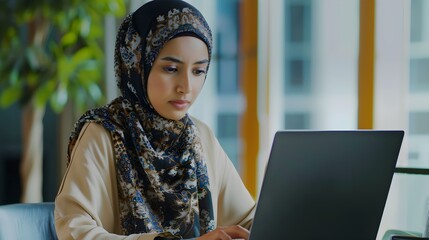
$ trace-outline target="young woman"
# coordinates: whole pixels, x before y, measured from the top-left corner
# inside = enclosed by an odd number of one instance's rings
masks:
[[[254,201],[244,186],[234,167],[224,152],[210,129],[203,123],[187,113],[203,87],[211,58],[212,42],[211,32],[205,20],[199,11],[187,3],[179,0],[155,0],[144,5],[124,19],[117,36],[115,51],[115,68],[118,86],[122,95],[106,106],[86,112],[76,124],[71,136],[68,151],[68,167],[55,202],[55,224],[59,239],[247,239],[253,215]]]

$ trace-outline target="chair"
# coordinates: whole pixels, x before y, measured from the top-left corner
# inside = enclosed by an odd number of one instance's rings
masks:
[[[44,203],[21,203],[4,205],[0,206],[0,240],[18,239],[48,240],[56,240],[58,239],[56,234],[54,222],[54,202],[46,202]]]

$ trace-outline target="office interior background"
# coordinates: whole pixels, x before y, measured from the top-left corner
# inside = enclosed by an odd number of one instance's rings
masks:
[[[253,195],[257,198],[274,133],[279,130],[290,129],[403,129],[406,133],[397,166],[403,170],[395,173],[379,232],[379,238],[388,229],[400,229],[422,232],[425,228],[429,207],[429,101],[429,14],[429,1],[421,0],[254,0],[214,0],[206,1],[188,0],[201,10],[212,28],[214,39],[213,59],[204,88],[191,113],[207,123],[213,130]],[[48,108],[44,120],[44,136],[43,195],[45,201],[53,201],[65,168],[66,144],[73,124],[81,114],[70,107],[58,115]],[[0,189],[0,205],[19,201],[20,187],[18,170],[21,147],[20,109],[17,104],[5,109],[0,109]],[[103,90],[107,101],[118,96],[113,69],[113,53],[116,30],[121,19],[106,15],[105,22],[105,47],[106,65],[103,78]],[[129,11],[136,9],[145,1],[130,1]],[[371,46],[363,44],[370,39]]]

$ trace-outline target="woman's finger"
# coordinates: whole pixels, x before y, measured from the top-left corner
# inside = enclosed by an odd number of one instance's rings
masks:
[[[229,236],[234,239],[248,239],[249,237],[249,231],[246,229],[238,225],[233,225],[235,226],[221,227],[221,229]]]

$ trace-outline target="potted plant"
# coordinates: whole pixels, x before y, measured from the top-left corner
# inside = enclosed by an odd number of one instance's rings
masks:
[[[99,0],[95,1],[77,0],[46,0],[34,1],[17,0],[13,1],[0,1],[0,106],[7,107],[17,102],[22,106],[23,150],[20,170],[22,187],[21,202],[42,202],[42,170],[43,128],[42,121],[47,103],[55,112],[61,112],[67,103],[71,101],[80,109],[86,108],[90,104],[100,104],[103,100],[102,90],[100,86],[104,70],[103,35],[104,19],[106,15],[122,16],[126,13],[125,0]]]

